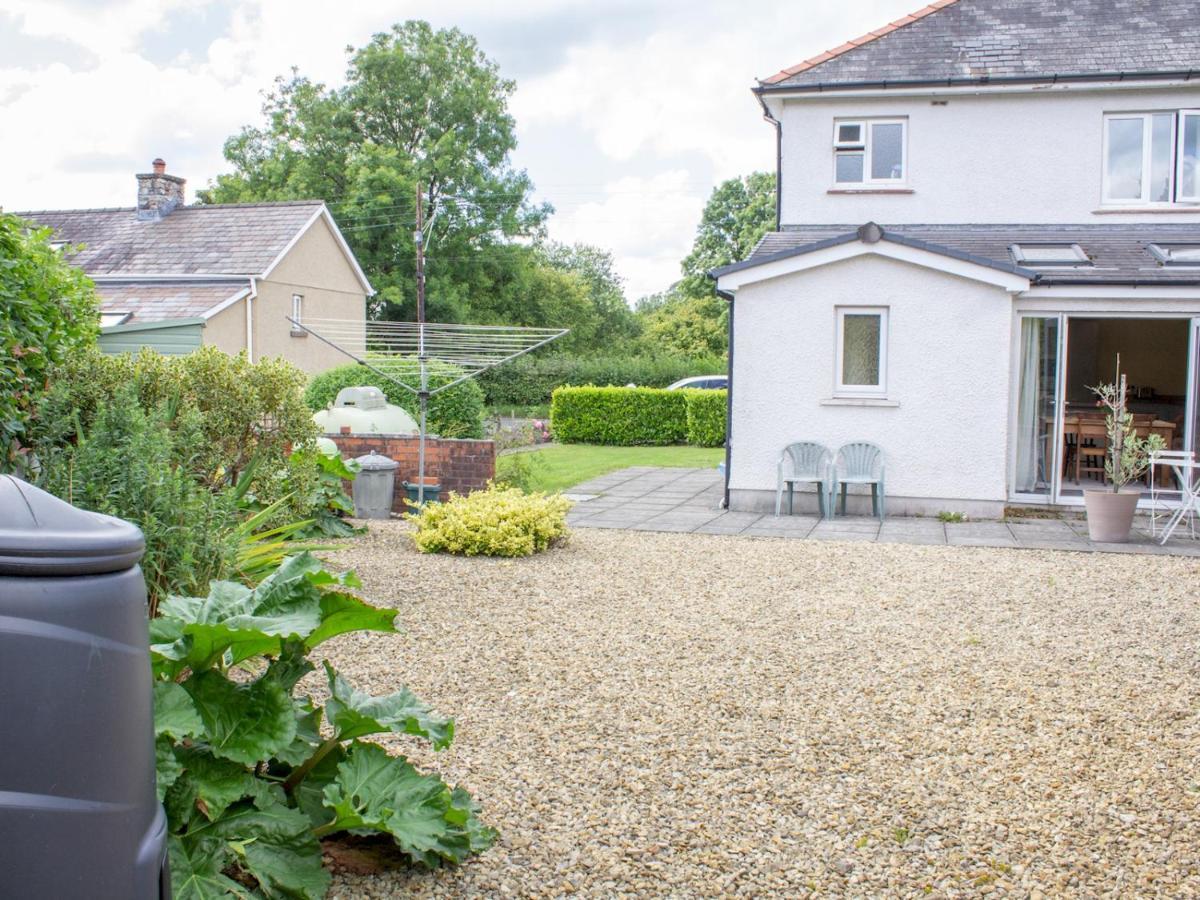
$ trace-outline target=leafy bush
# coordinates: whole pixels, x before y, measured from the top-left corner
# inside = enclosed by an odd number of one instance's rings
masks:
[[[52,371],[52,388],[38,408],[38,447],[61,445],[71,439],[78,425],[86,429],[106,399],[126,385],[133,387],[143,410],[154,409],[159,403],[170,402],[199,421],[199,433],[188,457],[190,470],[212,488],[232,484],[254,459],[260,468],[253,490],[265,503],[274,500],[284,488],[277,477],[286,469],[289,453],[316,438],[317,429],[300,393],[306,376],[297,368],[278,358],[251,364],[244,355],[230,356],[213,347],[202,347],[186,356],[164,356],[146,348],[136,355],[106,355],[94,349],[65,361]]]
[[[727,390],[689,390],[683,391],[687,396],[687,443],[691,445],[709,447],[721,446],[725,443],[727,418]]]
[[[374,734],[410,735],[428,740],[436,750],[450,745],[455,724],[433,713],[406,688],[385,697],[370,697],[354,689],[326,662],[329,698],[322,707],[307,695],[295,696],[299,681],[316,668],[307,655],[329,638],[352,631],[394,632],[395,610],[374,608],[345,590],[359,585],[353,574],[334,576],[308,553],[289,558],[254,590],[231,582],[215,582],[207,597],[172,597],[162,603],[160,618],[151,621],[158,789],[167,814],[170,861],[176,897],[251,896],[245,886],[252,878],[264,897],[323,898],[331,879],[322,867],[320,838],[342,832],[388,834],[412,861],[430,867],[461,860],[492,845],[497,834],[481,823],[471,796],[361,738]]]
[[[13,470],[26,473],[25,451],[30,442],[28,434],[33,413],[46,384],[50,369],[94,341],[98,331],[99,309],[93,286],[82,271],[68,264],[50,242],[50,228],[30,229],[30,224],[12,215],[0,213],[0,394],[0,471]]]
[[[474,379],[469,379],[429,398],[427,428],[442,437],[478,439],[484,437],[483,424],[484,402],[483,391]],[[311,378],[303,399],[311,411],[320,411],[331,405],[342,388],[355,386],[375,386],[384,393],[388,402],[401,407],[419,421],[419,402],[417,396],[365,366],[352,363],[322,372]],[[430,387],[437,387],[462,376],[462,370],[444,363],[431,363]]]
[[[422,552],[440,552],[470,556],[479,555],[510,557],[527,556],[543,551],[565,539],[567,534],[566,517],[572,503],[559,495],[527,494],[518,488],[490,485],[488,489],[463,496],[452,493],[446,502],[426,505],[417,513],[407,516],[415,523],[414,542]]]
[[[308,481],[305,494],[300,498],[299,506],[306,511],[311,520],[298,530],[296,536],[300,538],[325,537],[347,537],[357,532],[344,518],[354,514],[354,503],[344,490],[344,482],[354,480],[361,466],[354,460],[343,460],[335,447],[330,453],[314,445],[294,451],[289,461],[289,471],[311,470],[312,476]]]
[[[623,445],[663,445],[683,442],[687,435],[687,391],[672,391],[643,388],[597,387],[560,387],[552,394],[551,427],[556,440],[566,442]]]
[[[623,386],[629,384],[645,387],[665,387],[683,378],[698,375],[724,373],[728,367],[723,357],[711,357],[694,359],[666,356],[581,357],[562,354],[552,355],[533,354],[519,358],[482,374],[479,380],[485,392],[488,404],[494,406],[528,406],[548,403],[554,390],[565,385]]]
[[[202,426],[195,410],[185,412],[162,401],[148,411],[143,410],[132,387],[127,387],[99,406],[89,426],[81,430],[74,440],[41,455],[41,485],[59,497],[83,508],[132,521],[140,527],[146,539],[146,551],[141,563],[146,578],[152,613],[157,601],[171,591],[201,592],[211,579],[225,577],[231,570],[236,550],[236,507],[229,496],[215,494],[200,484],[190,470],[190,457],[201,440]]]

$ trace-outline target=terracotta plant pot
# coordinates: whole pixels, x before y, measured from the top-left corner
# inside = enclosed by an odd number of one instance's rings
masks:
[[[1090,540],[1097,542],[1114,543],[1128,541],[1137,504],[1141,491],[1124,489],[1117,494],[1109,490],[1085,490],[1084,495]]]

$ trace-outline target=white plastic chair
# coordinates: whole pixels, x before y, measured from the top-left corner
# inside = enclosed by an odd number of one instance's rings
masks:
[[[865,484],[871,487],[873,514],[882,521],[884,517],[884,454],[880,448],[868,442],[853,442],[844,445],[838,450],[834,460],[831,500],[835,498],[840,485],[841,490],[841,514],[846,515],[847,486],[851,484]]]
[[[798,442],[785,447],[777,464],[777,486],[775,510],[775,517],[780,516],[783,490],[786,485],[788,496],[788,515],[793,514],[793,492],[796,484],[816,483],[817,487],[818,507],[822,518],[832,514],[831,506],[832,498],[827,496],[829,485],[829,474],[832,458],[830,451],[823,445],[811,442]]]

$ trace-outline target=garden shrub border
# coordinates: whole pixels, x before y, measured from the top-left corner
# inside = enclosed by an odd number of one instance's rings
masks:
[[[671,390],[634,387],[583,387],[559,387],[552,395],[551,426],[555,439],[565,443],[589,443],[621,446],[687,444],[710,447],[725,443],[727,391],[721,390]]]

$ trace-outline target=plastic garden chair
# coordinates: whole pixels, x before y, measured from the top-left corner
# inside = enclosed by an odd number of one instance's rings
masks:
[[[832,458],[830,451],[821,444],[809,442],[798,442],[787,446],[782,453],[777,465],[777,486],[775,516],[780,516],[783,490],[786,485],[788,496],[788,514],[792,515],[794,488],[796,484],[816,483],[817,487],[818,505],[822,518],[831,513],[832,498],[826,496],[829,488],[829,474]]]
[[[868,484],[871,488],[873,514],[882,521],[884,517],[884,454],[880,448],[868,442],[854,442],[843,445],[838,451],[834,459],[831,492],[831,502],[841,487],[841,514],[846,515],[847,486],[851,484]]]

